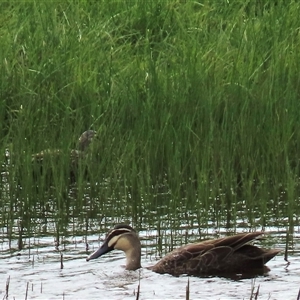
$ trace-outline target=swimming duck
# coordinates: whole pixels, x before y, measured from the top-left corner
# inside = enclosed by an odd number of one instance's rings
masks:
[[[266,274],[270,269],[264,265],[281,251],[277,249],[263,249],[253,245],[249,245],[249,242],[253,241],[263,234],[263,232],[253,232],[249,233],[243,233],[217,239],[204,241],[183,246],[171,252],[164,257],[157,263],[149,269],[157,273],[164,274],[166,273],[174,276],[178,276],[183,274],[195,276],[232,276],[229,274]],[[87,261],[97,258],[115,249],[124,251],[126,256],[126,270],[136,270],[141,268],[141,244],[138,236],[136,232],[130,225],[118,224],[108,232],[104,241],[100,248],[86,258]]]
[[[80,137],[78,141],[78,150],[74,149],[70,150],[70,178],[71,182],[76,181],[76,176],[78,165],[79,160],[85,156],[88,148],[91,143],[96,136],[96,132],[92,130],[88,130],[83,132]],[[62,155],[63,151],[58,149],[54,150],[48,149],[32,155],[32,163],[39,171],[41,175],[44,172],[43,165],[46,160],[51,160],[57,158]],[[35,169],[34,173],[36,178],[36,176],[39,172]],[[52,174],[48,175],[51,182],[52,180]]]

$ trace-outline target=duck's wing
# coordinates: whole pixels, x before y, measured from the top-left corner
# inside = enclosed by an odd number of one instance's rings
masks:
[[[163,274],[166,273],[176,276],[183,274],[190,274],[195,272],[195,270],[199,268],[199,265],[206,265],[211,263],[215,259],[215,254],[211,251],[215,249],[214,245],[206,242],[205,244],[203,243],[190,244],[179,248],[171,252],[164,257],[157,263],[152,267],[151,266],[152,271]],[[218,251],[223,251],[222,255],[225,256],[229,254],[232,248],[227,247],[223,247]]]
[[[246,244],[247,244],[255,239],[256,239],[264,233],[262,232],[251,232],[247,233],[242,233],[231,236],[226,237],[217,239],[215,240],[210,240],[201,242],[201,244],[211,244],[215,246],[213,247],[219,247],[223,246],[230,247],[236,250]]]
[[[278,250],[266,250],[253,246],[247,244],[261,235],[262,235],[262,232],[255,232],[251,233],[244,233],[214,240],[208,240],[203,242],[187,245],[177,249],[167,255],[159,261],[156,265],[152,267],[152,270],[159,273],[168,273],[176,276],[182,274],[197,275],[223,273],[227,271],[230,272],[242,267],[244,263],[248,268],[251,267],[251,263],[256,262],[252,265],[262,266],[279,252]]]
[[[61,156],[61,150],[57,149],[47,149],[40,152],[33,154],[32,155],[32,163],[38,162],[38,163],[42,162],[46,159],[54,158],[59,156],[60,154]]]

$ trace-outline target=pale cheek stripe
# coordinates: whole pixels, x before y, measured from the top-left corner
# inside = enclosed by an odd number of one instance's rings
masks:
[[[119,237],[120,236],[115,236],[111,238],[108,243],[108,246],[111,247],[116,243]]]
[[[117,229],[112,231],[106,238],[107,241],[108,239],[108,246],[111,247],[115,244],[121,235],[125,233],[131,232],[131,230],[125,228],[123,229]]]

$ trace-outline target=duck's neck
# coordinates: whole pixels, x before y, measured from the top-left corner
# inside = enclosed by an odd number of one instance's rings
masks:
[[[136,270],[140,268],[141,268],[141,249],[139,248],[133,248],[129,249],[125,252],[126,256],[126,270]]]

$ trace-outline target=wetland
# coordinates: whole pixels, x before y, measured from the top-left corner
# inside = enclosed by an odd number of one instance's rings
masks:
[[[36,1],[2,2],[0,16],[0,96],[0,137],[1,171],[0,194],[0,296],[4,299],[64,299],[85,298],[136,299],[187,298],[186,289],[189,281],[189,297],[196,299],[296,299],[299,291],[300,139],[299,15],[300,7],[296,1],[219,1],[154,1],[142,2],[137,1],[89,1],[52,3]],[[201,240],[257,230],[266,232],[265,238],[257,242],[262,247],[283,250],[267,264],[271,270],[266,276],[235,280],[219,277],[204,278],[155,274],[145,268],[138,271],[126,271],[124,253],[116,251],[87,264],[86,257],[99,247],[107,231],[117,223],[131,224],[139,233],[142,245],[142,265],[146,267],[154,264],[158,259],[179,246]],[[87,150],[82,154],[77,138],[88,129],[97,133]],[[34,158],[40,156],[41,151],[50,155],[34,164]]]

